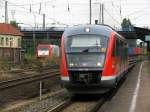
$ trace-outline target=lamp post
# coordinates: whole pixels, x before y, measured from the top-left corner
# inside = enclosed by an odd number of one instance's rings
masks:
[[[89,21],[91,25],[91,15],[92,17],[91,9],[91,0],[89,2]]]

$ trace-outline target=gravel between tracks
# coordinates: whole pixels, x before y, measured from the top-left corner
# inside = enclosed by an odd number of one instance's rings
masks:
[[[61,102],[68,99],[70,97],[66,90],[62,89],[61,91],[60,89],[60,94],[58,91],[58,94],[52,93],[54,92],[50,93],[49,93],[43,96],[41,101],[40,99],[39,101],[39,98],[37,98],[31,101],[27,101],[27,104],[19,106],[19,108],[9,109],[2,112],[44,112],[51,108],[52,108],[57,105]]]
[[[64,110],[61,112],[88,112],[89,109],[93,107],[96,103],[95,101],[90,101],[92,102],[77,102],[68,107]]]
[[[4,111],[5,110],[10,110],[10,108],[14,108],[18,107],[23,104],[23,105],[28,103],[29,100],[29,103],[31,99],[35,97],[38,97],[39,95],[39,82],[34,82],[27,84],[18,86],[16,87],[11,88],[1,91],[0,92],[0,112]],[[61,89],[60,84],[60,80],[59,76],[57,77],[55,77],[43,80],[44,84],[43,89],[43,93],[47,92],[46,91],[50,93],[55,92]],[[10,112],[12,111],[8,111],[6,112]],[[11,112],[15,112],[17,111],[13,111]]]
[[[72,104],[71,104],[63,110],[60,112],[87,112],[91,110],[92,109],[94,108],[92,107],[95,107],[103,97],[103,95],[98,94],[92,95],[94,94],[88,94],[90,95],[84,94],[86,95],[79,95],[72,97]]]

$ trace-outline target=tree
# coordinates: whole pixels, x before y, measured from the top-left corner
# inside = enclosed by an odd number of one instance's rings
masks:
[[[18,23],[15,21],[10,21],[10,24],[15,27],[18,28],[19,28]]]
[[[130,29],[134,27],[133,26],[130,20],[131,19],[124,18],[121,24],[123,30],[132,30]]]

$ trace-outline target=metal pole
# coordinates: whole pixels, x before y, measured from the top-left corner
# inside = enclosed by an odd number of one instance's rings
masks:
[[[45,29],[45,14],[43,14],[43,29]]]
[[[102,4],[102,24],[104,24],[104,4]]]
[[[36,51],[36,35],[34,30],[33,35],[33,42],[34,54]]]
[[[40,101],[42,98],[42,81],[40,81],[40,92],[39,90],[40,97]]]
[[[5,23],[8,23],[8,8],[7,1],[5,1]]]
[[[49,34],[47,30],[46,37],[48,43],[49,38]]]
[[[101,4],[100,2],[100,7],[99,18],[99,24],[101,24],[101,11],[102,7],[101,9]]]
[[[91,0],[90,0],[89,4],[90,16],[90,25],[91,23],[91,14],[92,16],[91,11]]]

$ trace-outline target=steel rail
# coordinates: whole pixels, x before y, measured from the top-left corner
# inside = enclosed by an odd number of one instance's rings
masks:
[[[101,107],[107,100],[107,98],[105,94],[103,97],[99,99],[95,105],[89,110],[87,111],[90,112],[98,112],[98,111]]]
[[[30,68],[24,69],[12,70],[6,72],[11,73],[13,72],[16,73],[21,72],[32,71],[38,68],[36,67],[34,68]],[[54,65],[56,66],[46,66],[41,69],[43,70],[52,69],[56,69],[60,67],[58,66]]]
[[[41,80],[48,78],[53,78],[51,77],[59,76],[59,74],[58,70],[50,72],[41,73],[34,75],[24,77],[10,80],[0,82],[0,90],[12,87],[19,86],[20,85],[29,83]]]
[[[49,110],[45,111],[46,112],[60,112],[64,110],[71,105],[75,103],[76,103],[78,102],[74,102],[70,100],[66,100],[68,101],[65,101],[56,106]],[[87,111],[89,112],[97,112],[100,108],[107,100],[106,96],[105,98],[106,95],[103,96],[103,97],[98,100],[96,104],[92,107],[90,107],[92,108]],[[81,106],[82,106],[82,105],[81,104]]]
[[[46,112],[59,112],[63,110],[67,107],[71,105],[72,104],[74,103],[70,100],[67,100],[63,102],[49,110],[45,111]]]

